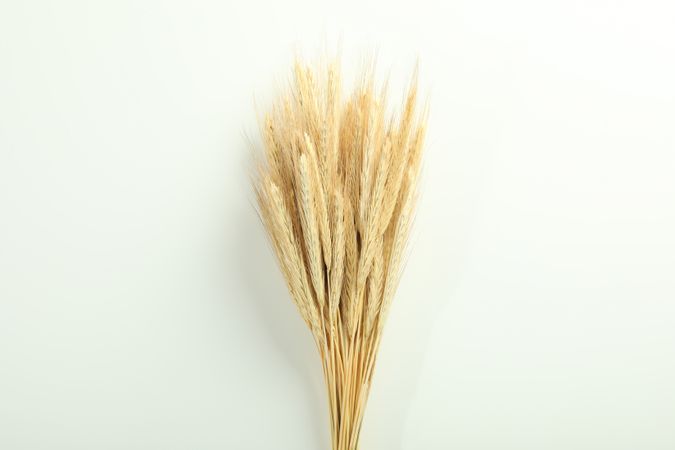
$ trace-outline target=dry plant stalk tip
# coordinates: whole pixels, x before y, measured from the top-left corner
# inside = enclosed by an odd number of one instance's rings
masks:
[[[418,111],[416,73],[407,91],[401,112],[395,118],[387,113],[387,88],[377,89],[372,70],[366,71],[350,94],[344,98],[338,63],[329,63],[314,69],[297,60],[294,69],[294,78],[290,88],[271,109],[261,124],[265,154],[258,162],[254,183],[260,214],[273,246],[291,296],[313,336],[321,357],[329,401],[332,450],[356,450],[384,323],[399,279],[403,254],[412,218],[426,125],[426,109]]]

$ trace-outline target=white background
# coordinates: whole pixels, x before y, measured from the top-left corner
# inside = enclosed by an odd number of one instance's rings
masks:
[[[419,55],[422,85],[432,104],[423,188],[408,264],[387,329],[363,434],[363,449],[670,450],[675,448],[675,10],[673,3],[631,0],[525,1],[454,0],[440,2],[338,1],[44,1],[3,1],[0,6],[0,448],[4,450],[266,449],[312,450],[328,448],[327,410],[318,360],[306,330],[290,302],[254,211],[248,182],[249,140],[256,141],[256,106],[262,111],[286,81],[295,50],[313,56],[341,41],[344,66],[352,72],[368,55],[377,54],[380,69],[403,81]]]

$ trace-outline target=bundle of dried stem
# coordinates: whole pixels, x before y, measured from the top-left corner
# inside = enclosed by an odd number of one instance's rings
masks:
[[[259,163],[254,182],[260,214],[269,235],[292,298],[313,336],[321,357],[329,401],[332,443],[333,450],[354,450],[358,448],[361,425],[385,320],[400,276],[401,262],[413,212],[428,110],[417,111],[417,78],[415,74],[406,94],[401,112],[395,116],[387,113],[387,87],[376,88],[372,69],[365,71],[351,94],[344,98],[339,67],[336,63],[321,64],[316,70],[296,60],[291,87],[265,116],[261,127],[265,152]]]

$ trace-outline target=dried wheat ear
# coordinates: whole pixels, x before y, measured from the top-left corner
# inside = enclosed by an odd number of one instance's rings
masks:
[[[404,96],[402,108],[397,114],[388,114],[387,87],[377,87],[372,70],[365,70],[352,92],[345,96],[337,62],[315,67],[296,61],[291,85],[264,117],[261,124],[264,152],[257,165],[254,183],[260,215],[268,233],[292,299],[311,332],[321,357],[328,396],[333,450],[354,450],[358,448],[361,426],[383,328],[400,275],[401,263],[412,218],[426,126],[427,108],[419,112],[416,74]]]

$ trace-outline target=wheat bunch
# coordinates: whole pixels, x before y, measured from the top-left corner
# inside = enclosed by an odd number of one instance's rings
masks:
[[[267,230],[292,298],[312,334],[321,357],[329,401],[332,450],[356,450],[383,327],[400,275],[402,257],[412,217],[426,124],[426,110],[417,112],[417,83],[415,74],[405,97],[402,109],[396,117],[387,113],[387,87],[376,88],[372,69],[366,70],[351,93],[344,98],[338,63],[328,63],[315,69],[296,60],[292,85],[264,117],[261,127],[264,145],[264,156],[259,162],[254,183],[260,215]]]

